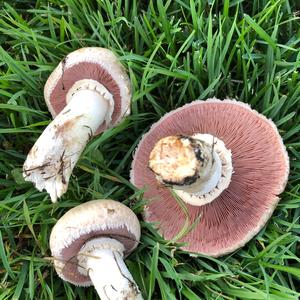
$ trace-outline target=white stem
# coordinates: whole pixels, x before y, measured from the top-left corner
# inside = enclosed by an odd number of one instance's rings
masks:
[[[89,79],[84,85],[76,86],[76,88],[69,97],[69,102],[66,106],[47,127],[31,149],[23,166],[23,175],[26,181],[30,181],[34,183],[37,189],[41,191],[45,189],[50,195],[52,202],[56,202],[58,198],[66,192],[70,176],[74,167],[87,143],[99,127],[104,121],[109,122],[111,115],[111,103],[113,103],[111,94],[101,85]]]
[[[84,273],[87,272],[101,300],[143,300],[142,296],[132,276],[128,270],[124,262],[123,257],[124,246],[119,242],[113,239],[107,238],[101,238],[92,240],[85,244],[78,255],[79,265],[86,270],[80,272]]]
[[[149,157],[149,167],[155,172],[157,180],[164,185],[170,186],[179,197],[184,201],[192,205],[199,206],[209,203],[218,197],[224,189],[226,189],[230,184],[232,172],[231,151],[227,149],[224,143],[219,139],[209,134],[195,134],[191,137],[183,136],[171,136],[163,138],[156,143]]]
[[[206,134],[197,134],[192,137],[204,142],[205,152],[209,153],[208,160],[210,161],[206,165],[206,167],[202,170],[202,174],[193,184],[180,186],[180,187],[176,186],[172,187],[176,190],[180,190],[196,195],[201,196],[208,193],[216,187],[221,177],[222,173],[222,164],[219,156],[214,149],[214,137],[210,135]]]
[[[163,184],[170,186],[174,189],[186,191],[190,193],[207,193],[210,189],[215,187],[221,175],[221,163],[217,155],[213,149],[213,140],[209,143],[205,138],[206,135],[202,135],[196,139],[190,136],[170,136],[163,138],[156,143],[149,157],[149,167],[155,172],[157,180]]]

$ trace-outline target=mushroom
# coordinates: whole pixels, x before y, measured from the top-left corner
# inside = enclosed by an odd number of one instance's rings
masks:
[[[131,300],[138,299],[143,299],[138,287],[124,262],[123,258],[127,256],[137,247],[140,237],[140,227],[139,222],[135,214],[126,206],[118,202],[111,200],[94,200],[82,204],[73,208],[61,217],[53,228],[50,237],[50,246],[56,271],[62,279],[78,286],[87,286],[94,285],[95,289],[102,300],[125,299]]]
[[[245,104],[234,100],[219,100],[214,98],[203,101],[198,100],[168,113],[156,123],[150,129],[142,138],[135,152],[131,173],[131,181],[137,188],[145,188],[144,196],[148,201],[144,211],[144,219],[149,222],[155,222],[161,235],[166,239],[185,243],[182,249],[215,257],[227,254],[245,245],[266,223],[272,214],[279,200],[278,196],[286,186],[289,170],[289,160],[285,147],[274,123]],[[186,205],[186,210],[182,208],[182,204]]]
[[[54,119],[47,127],[31,149],[23,166],[23,175],[26,181],[32,181],[41,192],[44,188],[49,193],[53,203],[66,192],[72,171],[86,145],[91,138],[118,123],[129,113],[131,94],[129,78],[113,53],[108,49],[92,47],[77,50],[67,55],[52,73],[45,84],[44,95],[47,105]]]

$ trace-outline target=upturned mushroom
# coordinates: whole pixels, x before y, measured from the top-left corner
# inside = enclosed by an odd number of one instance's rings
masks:
[[[44,95],[47,105],[54,119],[47,127],[31,149],[23,166],[23,175],[26,181],[32,181],[41,192],[44,188],[49,193],[53,203],[66,192],[72,171],[86,145],[91,138],[118,123],[129,113],[131,95],[130,82],[125,70],[111,51],[103,48],[90,47],[80,49],[68,54],[52,73],[45,84]]]
[[[217,257],[231,252],[241,247],[260,231],[272,214],[279,200],[278,196],[285,188],[289,172],[289,160],[285,147],[274,123],[245,104],[234,100],[219,100],[214,98],[203,101],[198,100],[168,113],[154,125],[142,138],[135,152],[131,173],[131,181],[137,188],[145,188],[144,196],[148,201],[144,213],[145,221],[157,223],[159,232],[168,240],[178,238],[178,242],[185,242],[183,248],[189,251]],[[187,213],[181,208],[180,199],[185,202]]]
[[[54,266],[59,276],[64,280],[78,286],[87,286],[94,285],[95,289],[102,300],[119,300],[123,299],[132,300],[143,300],[140,291],[132,276],[126,266],[123,259],[127,256],[137,247],[140,237],[140,227],[139,222],[135,214],[126,206],[118,202],[111,200],[94,200],[82,204],[69,210],[66,214],[61,217],[53,228],[50,237],[50,246],[54,262]]]

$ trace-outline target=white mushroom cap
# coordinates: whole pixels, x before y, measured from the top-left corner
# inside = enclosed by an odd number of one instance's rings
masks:
[[[109,127],[115,125],[121,121],[124,117],[130,113],[131,87],[130,81],[124,68],[112,51],[104,48],[96,47],[85,47],[87,48],[82,48],[68,54],[55,69],[49,77],[44,88],[44,97],[49,110],[54,118],[66,105],[66,96],[68,92],[75,83],[80,80],[87,79],[95,80],[102,84],[114,97],[114,111],[112,117],[112,122]],[[106,128],[100,128],[98,133],[104,130]]]
[[[78,262],[77,255],[82,246],[88,241],[101,237],[107,237],[115,239],[124,245],[125,250],[124,255],[128,255],[137,247],[140,237],[140,224],[135,214],[127,207],[121,203],[111,200],[94,200],[82,204],[73,208],[61,217],[53,228],[50,237],[50,246],[56,271],[61,278],[76,285],[83,286],[87,286],[92,285],[90,278],[81,274],[78,270]]]

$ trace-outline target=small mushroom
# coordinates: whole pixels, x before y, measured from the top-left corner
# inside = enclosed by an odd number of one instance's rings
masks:
[[[64,60],[60,63],[47,80],[44,90],[44,96],[48,107],[54,119],[47,127],[31,149],[23,166],[23,175],[26,181],[32,181],[38,190],[46,189],[54,203],[66,192],[72,171],[87,143],[92,137],[115,125],[123,119],[125,115],[129,114],[131,94],[129,78],[114,54],[108,49],[92,47],[77,50],[67,55]]]
[[[123,299],[133,300],[143,299],[138,287],[126,266],[123,259],[127,256],[137,247],[140,237],[140,227],[139,222],[135,214],[126,206],[118,202],[111,200],[94,200],[82,204],[69,210],[66,214],[61,217],[53,228],[50,237],[50,246],[54,262],[54,266],[58,274],[61,278],[78,286],[87,286],[94,285],[95,289],[102,300],[108,299],[112,300]]]
[[[189,251],[217,257],[231,252],[245,245],[265,224],[273,212],[279,200],[278,196],[284,189],[289,175],[289,160],[285,147],[274,123],[245,104],[234,100],[219,100],[214,98],[203,101],[195,101],[169,113],[156,123],[151,128],[142,138],[135,152],[131,173],[131,181],[137,188],[145,188],[144,197],[149,200],[144,210],[144,220],[157,223],[159,232],[168,240],[177,239],[185,244],[184,249]],[[185,202],[186,211],[182,209],[179,199]]]

